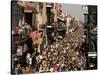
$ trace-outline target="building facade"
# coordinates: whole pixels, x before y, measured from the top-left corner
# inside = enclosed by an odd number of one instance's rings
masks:
[[[86,40],[88,47],[88,58],[87,56],[88,60],[87,59],[88,63],[88,69],[96,69],[97,67],[97,6],[90,5],[86,6],[88,5],[82,7],[85,9],[84,16],[84,23],[86,31],[87,41]],[[93,67],[91,67],[92,64]]]

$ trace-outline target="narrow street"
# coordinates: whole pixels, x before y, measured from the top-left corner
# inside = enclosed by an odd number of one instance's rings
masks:
[[[81,15],[82,13],[84,17],[83,10],[81,9],[79,10],[82,10],[81,14],[76,16],[73,16],[72,14],[65,12],[64,13],[66,6],[65,8],[64,4],[56,3],[34,2],[30,1],[12,1],[12,42],[11,59],[12,65],[11,63],[12,70],[12,74],[21,74],[36,73],[55,72],[77,71],[93,69],[95,69],[97,68],[96,57],[96,45],[93,44],[96,43],[96,35],[94,35],[90,36],[90,34],[88,33],[92,32],[96,33],[97,32],[96,27],[97,29],[95,20],[90,26],[90,27],[84,23],[82,23],[80,15]],[[94,55],[90,52],[95,53],[94,56],[90,56],[92,55]],[[81,7],[79,4],[79,7],[82,8],[82,4]],[[93,15],[91,16],[95,16],[97,15]],[[89,42],[90,40],[91,42],[91,43]],[[88,51],[90,50],[91,52]]]

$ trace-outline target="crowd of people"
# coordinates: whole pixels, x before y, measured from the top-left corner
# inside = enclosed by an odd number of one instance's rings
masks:
[[[14,73],[18,74],[22,73],[20,74],[33,73],[38,73],[51,72],[55,72],[70,71],[74,71],[85,70],[86,68],[86,60],[85,47],[84,49],[83,44],[85,40],[84,30],[82,25],[76,27],[70,34],[65,36],[65,37],[60,38],[56,35],[54,38],[54,40],[52,44],[45,45],[47,46],[45,48],[42,42],[41,44],[38,43],[33,43],[32,37],[29,35],[31,30],[31,26],[30,28],[29,25],[26,24],[23,28],[24,29],[26,29],[26,33],[22,30],[20,29],[21,38],[23,38],[23,36],[27,36],[27,37],[24,41],[23,43],[23,41],[18,44],[17,43],[16,51],[15,55],[17,56],[14,58],[13,59],[13,64],[12,68]],[[38,33],[36,30],[36,34]],[[18,29],[17,30],[18,32]]]

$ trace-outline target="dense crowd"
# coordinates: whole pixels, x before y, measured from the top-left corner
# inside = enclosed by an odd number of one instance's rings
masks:
[[[31,27],[30,27],[26,24],[27,25],[23,27],[26,29],[26,33],[24,32],[20,32],[21,35],[22,33],[21,37],[27,35],[27,39],[23,41],[26,41],[21,43],[22,44],[18,44],[17,43],[16,54],[17,57],[13,59],[13,68],[11,68],[15,71],[14,72],[19,74],[20,73],[24,73],[22,74],[29,73],[36,73],[51,72],[55,72],[70,71],[74,71],[85,70],[86,68],[86,58],[85,47],[83,47],[83,44],[85,40],[84,30],[82,26],[83,25],[78,26],[75,28],[74,29],[70,34],[65,36],[64,38],[60,38],[57,36],[54,37],[54,40],[52,44],[49,44],[45,46],[47,47],[43,47],[43,44],[39,45],[38,43],[33,44],[33,42],[31,36],[30,37],[29,33],[31,29]],[[37,48],[40,47],[40,50]]]

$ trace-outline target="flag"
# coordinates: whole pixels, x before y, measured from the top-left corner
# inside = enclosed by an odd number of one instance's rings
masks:
[[[44,49],[48,43],[47,38],[46,29],[44,29],[43,34],[43,41]]]
[[[45,24],[47,20],[46,9],[46,3],[43,3],[42,15],[42,24]]]

